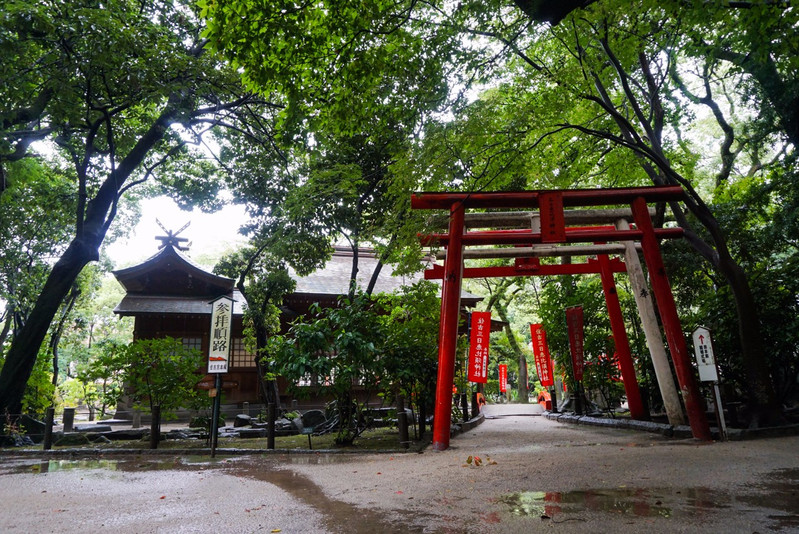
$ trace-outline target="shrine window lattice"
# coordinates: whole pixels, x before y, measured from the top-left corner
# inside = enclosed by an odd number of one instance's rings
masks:
[[[242,338],[233,338],[230,356],[231,360],[230,363],[232,367],[245,367],[254,368],[256,365],[255,354],[248,351],[245,346],[244,339]]]

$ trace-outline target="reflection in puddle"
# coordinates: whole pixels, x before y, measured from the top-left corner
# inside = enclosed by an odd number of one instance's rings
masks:
[[[718,511],[734,509],[739,512],[759,509],[767,512],[766,517],[771,523],[770,528],[778,530],[799,528],[799,469],[785,469],[773,473],[761,484],[748,488],[745,493],[734,493],[702,488],[669,489],[657,488],[653,489],[633,488],[598,489],[563,492],[548,492],[534,491],[514,493],[502,496],[497,500],[512,516],[523,517],[557,518],[581,513],[585,511],[605,513],[618,516],[702,518]]]
[[[539,516],[554,517],[560,514],[578,513],[584,510],[599,511],[622,515],[632,515],[642,517],[671,517],[676,511],[672,504],[680,500],[681,506],[695,512],[705,509],[716,509],[729,507],[719,501],[719,493],[703,488],[697,488],[682,490],[620,489],[604,489],[564,492],[522,492],[500,497],[499,502],[509,506],[511,514],[519,516]]]

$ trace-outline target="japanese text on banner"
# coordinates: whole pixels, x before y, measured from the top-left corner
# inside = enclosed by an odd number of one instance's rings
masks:
[[[552,372],[552,366],[546,338],[546,333],[541,324],[531,324],[531,328],[532,344],[537,373],[542,386],[547,387],[554,385],[554,378]]]
[[[491,312],[472,312],[471,317],[471,330],[469,351],[468,372],[468,380],[472,382],[484,383],[487,382],[488,359],[489,352],[491,323]]]

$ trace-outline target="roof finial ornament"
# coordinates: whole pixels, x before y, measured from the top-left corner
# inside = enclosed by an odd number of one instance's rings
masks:
[[[156,236],[154,239],[161,240],[162,244],[158,247],[159,251],[169,245],[180,251],[188,251],[191,243],[187,243],[184,247],[181,243],[188,242],[188,238],[182,237],[177,237],[179,233],[186,229],[190,225],[190,221],[183,225],[180,229],[173,233],[172,231],[166,229],[162,223],[156,217],[156,221],[159,226],[167,235],[165,236]]]

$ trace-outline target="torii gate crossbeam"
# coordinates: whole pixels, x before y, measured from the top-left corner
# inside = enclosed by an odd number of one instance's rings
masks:
[[[658,307],[671,352],[692,432],[695,438],[709,441],[711,436],[696,382],[668,280],[665,273],[655,230],[652,225],[647,202],[683,200],[684,192],[679,186],[583,190],[562,190],[484,193],[417,193],[411,196],[412,209],[448,209],[450,213],[448,234],[435,237],[440,240],[446,240],[448,248],[443,269],[442,308],[440,327],[439,357],[433,435],[433,449],[444,450],[449,446],[450,433],[452,389],[460,300],[461,281],[464,275],[463,260],[464,244],[527,244],[640,239]],[[506,236],[492,242],[487,232],[485,238],[472,239],[471,235],[464,232],[464,218],[466,208],[538,208],[541,213],[541,231],[525,235],[522,243],[518,243],[519,232],[505,232]],[[604,236],[581,229],[579,237],[573,232],[566,232],[563,206],[606,206],[614,204],[630,204],[637,228],[633,231],[620,231]],[[494,237],[502,236],[503,232],[494,233]]]

